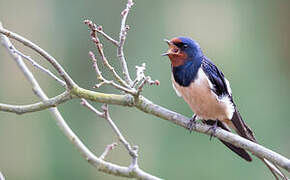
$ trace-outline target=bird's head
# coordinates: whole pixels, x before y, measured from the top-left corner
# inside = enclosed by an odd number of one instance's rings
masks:
[[[161,55],[168,56],[170,60],[173,67],[177,67],[182,65],[188,61],[191,61],[200,60],[200,59],[203,55],[203,54],[198,43],[190,38],[186,37],[177,37],[170,40],[165,40],[167,43],[169,47],[168,51]]]

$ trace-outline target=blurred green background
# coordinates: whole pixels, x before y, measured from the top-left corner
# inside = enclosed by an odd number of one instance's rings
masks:
[[[156,103],[190,117],[192,113],[188,106],[172,90],[170,79],[170,65],[168,59],[159,55],[167,49],[163,39],[181,35],[192,37],[200,43],[204,53],[218,65],[231,82],[235,100],[243,117],[254,131],[259,142],[263,145],[290,158],[290,120],[289,116],[290,94],[290,50],[290,1],[285,0],[271,1],[212,1],[208,0],[176,1],[137,0],[128,18],[129,30],[125,50],[131,74],[135,76],[135,66],[145,62],[147,66],[147,74],[161,82],[160,86],[146,87],[143,94]],[[111,106],[112,117],[130,143],[140,146],[139,163],[144,170],[165,179],[233,179],[237,180],[252,179],[273,179],[272,175],[256,157],[252,163],[247,163],[226,148],[216,139],[209,141],[209,137],[202,134],[191,133],[171,123],[143,113],[134,108]],[[88,27],[82,21],[88,18],[101,25],[107,33],[117,39],[120,25],[120,12],[125,8],[126,0],[89,0],[85,1],[33,0],[0,0],[0,19],[5,27],[33,41],[53,55],[80,86],[91,89],[96,82],[95,74],[88,57],[88,50],[97,51],[89,39]],[[99,172],[85,161],[76,149],[60,131],[47,110],[20,116],[13,114],[0,112],[0,170],[10,180],[24,179],[90,179],[111,180],[124,179]],[[80,105],[78,99],[58,106],[67,122],[84,143],[97,155],[101,154],[107,144],[117,141],[106,121],[99,118]],[[30,86],[4,48],[0,46],[0,103],[25,104],[38,101],[31,91]],[[61,87],[45,75],[31,68],[50,97],[62,92]],[[107,160],[123,165],[128,165],[131,160],[121,144],[107,156]],[[118,67],[116,51],[112,45],[103,40],[106,54],[111,63]],[[16,47],[46,66],[51,68],[47,62],[32,51],[19,43],[15,42]],[[99,91],[110,92],[118,92],[109,87],[103,87]],[[107,69],[102,71],[108,76]],[[98,108],[101,104],[95,104]]]

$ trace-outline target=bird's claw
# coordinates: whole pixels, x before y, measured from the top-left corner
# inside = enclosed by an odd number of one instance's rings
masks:
[[[214,136],[216,136],[216,132],[218,125],[217,127],[218,122],[216,119],[216,121],[211,127],[210,126],[206,132],[207,132],[211,131],[210,138],[210,142],[212,138]]]
[[[190,133],[194,130],[192,129],[196,129],[196,115],[194,115],[189,121],[188,125],[187,123],[187,128],[189,129]]]

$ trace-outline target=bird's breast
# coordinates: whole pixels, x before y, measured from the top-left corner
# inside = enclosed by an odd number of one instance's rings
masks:
[[[212,120],[219,120],[223,121],[231,119],[233,114],[234,108],[228,96],[222,97],[218,97],[212,90],[214,87],[208,79],[206,75],[201,68],[198,71],[197,76],[193,82],[188,86],[181,86],[175,81],[173,77],[172,78],[173,84],[175,88],[187,103],[195,114],[201,119],[207,120],[211,119]]]

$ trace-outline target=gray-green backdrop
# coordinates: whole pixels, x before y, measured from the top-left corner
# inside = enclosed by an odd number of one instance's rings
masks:
[[[135,66],[145,62],[147,66],[147,73],[161,82],[160,87],[146,87],[143,94],[153,101],[189,117],[193,114],[183,100],[177,97],[171,87],[170,76],[170,65],[168,59],[159,55],[167,49],[163,39],[181,35],[192,37],[200,43],[205,54],[217,64],[231,82],[235,100],[243,117],[255,132],[256,136],[260,143],[290,158],[290,119],[289,115],[290,99],[290,60],[290,20],[290,1],[285,0],[271,1],[225,1],[198,0],[192,1],[175,1],[137,0],[129,15],[127,23],[131,26],[125,48],[130,71],[134,74]],[[256,157],[252,163],[247,163],[227,149],[216,139],[209,141],[209,137],[198,133],[192,133],[165,121],[143,113],[133,108],[128,108],[111,106],[112,117],[130,142],[140,147],[139,162],[143,169],[153,174],[166,179],[233,179],[237,180],[252,179],[273,179],[272,175]],[[68,1],[50,0],[0,0],[0,19],[7,28],[20,34],[36,43],[56,57],[78,84],[89,89],[97,82],[88,57],[88,50],[96,51],[89,38],[87,27],[81,22],[86,18],[92,19],[96,24],[101,24],[107,33],[117,39],[120,23],[120,13],[126,4],[126,0],[92,0],[82,1],[74,0]],[[123,179],[98,172],[85,161],[57,127],[47,110],[21,116],[0,112],[0,169],[8,179],[89,179],[112,180]],[[59,106],[61,112],[68,123],[89,148],[98,155],[102,152],[106,145],[117,140],[104,119],[97,118],[86,109],[80,106],[78,99]],[[0,103],[25,104],[37,101],[29,85],[3,47],[0,47]],[[41,84],[51,97],[61,92],[61,88],[47,76],[32,68]],[[108,160],[127,166],[131,160],[121,145],[109,154]],[[111,63],[118,65],[115,50],[111,44],[104,43],[105,51]],[[15,43],[21,50],[46,66],[51,67],[35,53],[19,44]],[[117,92],[105,87],[99,90],[106,92]]]

